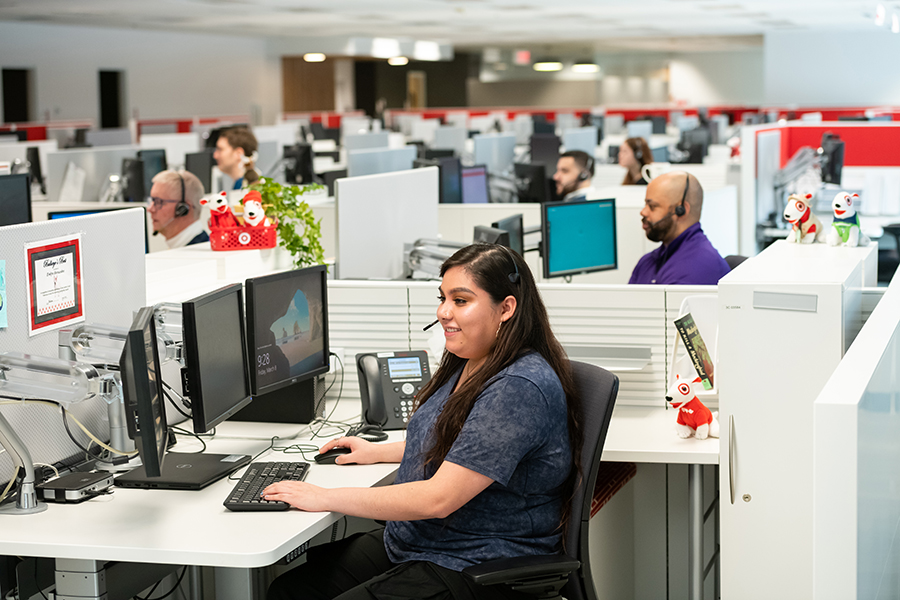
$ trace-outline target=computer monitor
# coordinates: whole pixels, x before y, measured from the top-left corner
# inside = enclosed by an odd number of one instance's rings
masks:
[[[456,155],[455,151],[451,149],[432,149],[426,148],[420,153],[422,158],[427,159],[452,158]]]
[[[150,477],[160,477],[168,439],[168,432],[163,399],[162,379],[153,308],[145,307],[139,310],[128,332],[119,365],[121,375],[127,426],[129,437],[134,440],[146,474]]]
[[[186,372],[183,378],[186,382],[185,391],[191,402],[194,433],[207,432],[251,402],[244,324],[244,311],[242,284],[233,284],[182,303],[182,322]]]
[[[541,120],[537,120],[536,115],[533,124],[533,135],[551,135],[555,134],[555,125],[546,121],[542,118]]]
[[[265,394],[312,378],[329,370],[329,349],[327,295],[327,272],[325,264],[246,280],[248,344],[251,366],[250,386],[253,396]]]
[[[325,132],[325,128],[321,122],[311,122],[309,127],[314,139],[317,140],[323,139],[327,139]]]
[[[474,140],[474,164],[485,165],[489,173],[493,175],[499,175],[513,171],[516,137],[514,133],[507,134],[491,134],[475,135]]]
[[[164,149],[145,149],[138,151],[137,156],[143,162],[144,176],[144,186],[145,194],[149,195],[152,187],[152,180],[155,175],[167,169],[166,153]]]
[[[122,160],[121,172],[123,179],[123,197],[126,202],[144,202],[149,194],[149,189],[145,189],[144,184],[144,164],[141,159],[126,158]]]
[[[546,166],[548,176],[552,176],[556,171],[556,166],[559,159],[561,142],[560,138],[553,133],[547,134],[543,134],[535,133],[530,140],[531,164],[541,164]]]
[[[208,148],[196,153],[189,153],[185,155],[185,169],[196,176],[200,181],[203,186],[204,191],[209,194],[212,190],[212,169],[216,164],[213,157],[214,149]]]
[[[667,118],[664,116],[652,116],[648,118],[652,124],[652,134],[657,135],[665,135],[667,127]]]
[[[440,185],[439,192],[439,203],[462,203],[462,195],[461,164],[459,158],[449,157],[437,159],[418,159],[414,161],[414,168],[419,168],[431,166],[437,166],[439,169]]]
[[[677,145],[678,149],[687,154],[686,160],[682,160],[683,163],[698,164],[702,164],[703,160],[707,153],[711,137],[710,131],[705,127],[698,127],[691,130],[682,132],[680,141]]]
[[[617,268],[616,216],[614,199],[542,204],[542,257],[544,278],[558,277]]]
[[[303,143],[299,143],[292,146],[285,146],[283,152],[283,156],[285,160],[285,181],[290,185],[308,185],[314,183],[313,152],[311,144]]]
[[[827,132],[822,135],[821,144],[822,156],[820,165],[822,182],[840,185],[842,176],[842,170],[844,159],[844,144],[839,135]]]
[[[27,160],[29,164],[29,172],[31,175],[33,182],[39,185],[42,194],[46,194],[46,183],[44,180],[39,147],[28,147],[26,151]]]
[[[28,223],[32,221],[31,204],[31,176],[23,172],[18,174],[0,176],[0,226]]]
[[[504,230],[492,227],[482,226],[474,226],[473,243],[485,243],[498,244],[510,248],[510,237],[508,232]]]
[[[608,145],[608,156],[609,160],[613,163],[617,162],[620,145]],[[655,157],[654,160],[655,162]]]
[[[480,204],[489,202],[490,197],[488,185],[487,170],[483,164],[470,167],[465,167],[461,168],[462,191],[462,202],[465,204]]]
[[[517,214],[497,221],[492,223],[492,227],[496,229],[506,231],[509,235],[509,247],[520,255],[524,255],[524,239],[523,214]]]
[[[515,173],[518,196],[519,203],[541,203],[551,201],[550,186],[550,180],[547,176],[547,167],[543,164],[515,164]]]
[[[337,179],[345,178],[349,175],[346,169],[340,169],[342,170],[325,171],[320,174],[324,184],[327,188],[329,197],[334,197],[335,193],[335,183]]]

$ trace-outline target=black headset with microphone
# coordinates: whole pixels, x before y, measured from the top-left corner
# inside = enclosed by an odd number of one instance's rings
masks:
[[[686,182],[681,203],[675,207],[674,214],[680,217],[685,215],[686,210],[684,205],[688,191],[689,187],[690,179],[690,175],[686,172]]]
[[[181,189],[181,198],[180,202],[176,205],[175,209],[174,214],[176,218],[185,216],[189,214],[190,210],[190,206],[186,203],[185,186],[185,182],[183,177],[179,172],[178,174],[180,179]]]
[[[507,253],[514,266],[514,272],[510,272],[507,276],[509,280],[512,284],[518,284],[520,280],[520,275],[515,258],[511,249],[505,246],[501,245]]]
[[[588,153],[586,163],[584,167],[579,174],[577,178],[578,181],[584,181],[590,179],[592,176],[592,172],[594,164],[594,159]]]

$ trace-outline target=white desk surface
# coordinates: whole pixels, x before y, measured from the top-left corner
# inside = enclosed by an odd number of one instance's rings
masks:
[[[719,464],[719,439],[715,438],[700,440],[694,438],[682,439],[675,432],[677,411],[673,409],[627,406],[623,406],[615,409],[601,458],[606,461],[620,462],[684,464]]]
[[[147,490],[116,488],[113,496],[104,496],[76,505],[50,504],[45,512],[32,515],[0,515],[0,555],[10,555],[247,568],[271,565],[343,516],[333,513],[306,513],[294,510],[266,512],[230,512],[221,505],[236,482],[223,479],[200,491]],[[390,482],[397,468],[396,464],[357,466],[317,465],[313,462],[306,482],[327,487],[352,486],[369,487]],[[231,439],[207,441],[209,452],[254,454],[267,446],[268,442]],[[300,454],[269,453],[260,456],[257,461],[303,460]],[[186,436],[179,435],[179,441],[173,450],[199,451],[199,443]]]

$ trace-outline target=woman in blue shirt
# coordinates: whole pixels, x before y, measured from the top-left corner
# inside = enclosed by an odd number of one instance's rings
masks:
[[[553,334],[531,271],[519,255],[502,246],[480,244],[461,249],[443,264],[437,317],[444,331],[446,351],[432,381],[418,394],[416,410],[409,422],[405,443],[373,444],[352,436],[333,440],[321,448],[348,447],[352,452],[338,458],[337,463],[401,462],[395,484],[387,487],[325,489],[302,482],[279,482],[262,492],[267,499],[282,500],[302,510],[335,512],[388,521],[386,527],[310,550],[307,563],[277,579],[269,589],[269,599],[476,598],[516,598],[520,595],[494,586],[482,588],[470,584],[460,572],[464,567],[503,557],[560,553],[561,534],[568,519],[569,500],[577,480],[581,446],[578,398],[565,352]]]

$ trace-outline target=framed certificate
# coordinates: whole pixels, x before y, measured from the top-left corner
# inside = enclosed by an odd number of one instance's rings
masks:
[[[25,245],[28,288],[29,335],[33,335],[83,321],[85,317],[81,237],[80,233],[69,236]]]

